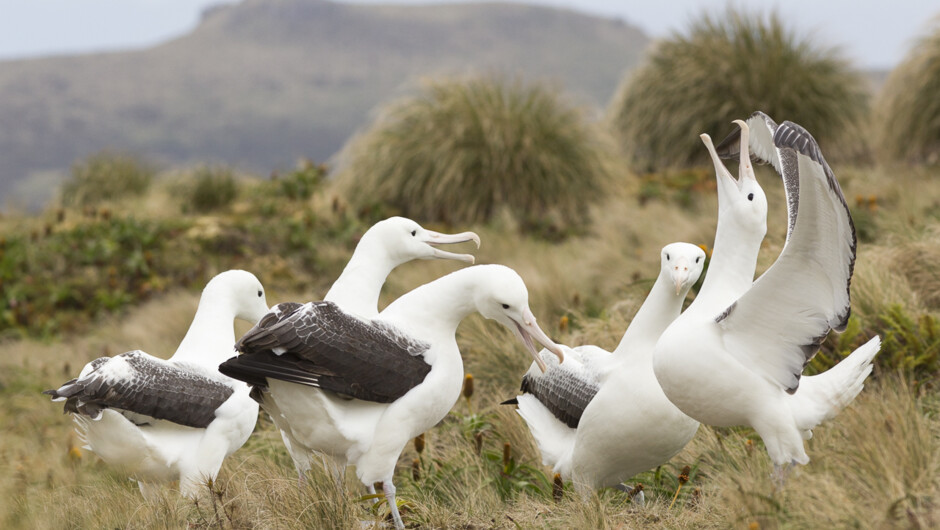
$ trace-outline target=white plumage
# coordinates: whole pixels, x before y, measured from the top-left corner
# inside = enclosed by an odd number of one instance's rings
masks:
[[[507,326],[523,341],[535,357],[534,339],[562,357],[558,347],[540,330],[529,308],[527,291],[521,278],[511,269],[497,265],[483,265],[459,270],[405,294],[369,322],[353,321],[328,305],[295,305],[286,319],[265,319],[238,342],[251,350],[225,363],[222,368],[235,376],[255,381],[264,376],[269,390],[264,401],[271,400],[280,414],[281,422],[294,451],[318,451],[330,457],[340,471],[348,464],[356,466],[356,474],[365,486],[381,480],[398,528],[404,527],[395,507],[393,476],[396,460],[407,443],[444,418],[459,396],[463,379],[463,367],[454,332],[463,318],[476,311]],[[371,387],[385,385],[393,372],[417,375],[387,403],[355,398],[371,391]],[[387,355],[376,355],[374,351],[356,351],[356,344],[402,344],[404,338],[411,344],[422,344],[421,351],[390,348]],[[346,391],[320,390],[327,380],[313,382],[303,375],[333,377]],[[293,343],[279,356],[270,348]],[[323,328],[332,321],[341,327],[338,331]],[[372,360],[366,365],[354,361],[359,357]],[[278,379],[276,374],[305,384]],[[256,364],[252,358],[265,360]]]
[[[787,242],[777,261],[743,294],[728,301],[726,294],[710,289],[709,276],[694,303],[662,334],[654,353],[654,371],[668,398],[685,413],[707,425],[750,425],[760,434],[775,466],[809,461],[802,442],[817,424],[834,415],[860,391],[881,343],[877,336],[858,349],[835,368],[819,376],[800,378],[803,368],[831,329],[843,330],[849,315],[849,287],[855,256],[855,233],[842,192],[814,139],[805,129],[788,121],[778,125],[759,112],[730,139],[741,150],[742,168],[749,167],[748,149],[770,162],[783,177],[787,192],[789,218]],[[756,259],[763,233],[735,223],[730,210],[720,209],[712,267],[720,261],[738,265]],[[749,138],[748,127],[756,131]]]
[[[560,366],[554,362],[545,374],[530,369],[523,386],[536,391],[517,396],[519,414],[525,419],[541,450],[544,463],[574,482],[576,488],[583,493],[603,487],[614,486],[638,473],[665,463],[682,449],[695,434],[699,424],[679,411],[663,394],[652,370],[653,348],[659,336],[679,314],[686,294],[702,273],[706,254],[697,246],[685,243],[673,243],[663,248],[661,255],[661,270],[648,297],[637,313],[617,348],[611,353],[595,346],[582,346],[566,351],[565,360]],[[578,413],[582,409],[576,428],[562,421],[552,409]],[[559,395],[564,403],[547,405],[541,401],[546,391]],[[584,407],[581,394],[586,392],[590,398]]]
[[[47,391],[55,401],[66,401],[66,411],[73,413],[79,435],[88,448],[109,464],[125,471],[138,482],[144,497],[152,498],[158,483],[179,480],[181,494],[194,498],[206,480],[215,478],[225,457],[242,447],[254,428],[258,409],[245,384],[221,375],[217,370],[218,363],[230,356],[235,341],[233,319],[238,318],[254,323],[268,311],[261,283],[249,272],[233,270],[217,275],[205,287],[191,326],[173,356],[166,361],[137,350],[109,358],[99,358],[86,365],[79,376],[55,390]]]

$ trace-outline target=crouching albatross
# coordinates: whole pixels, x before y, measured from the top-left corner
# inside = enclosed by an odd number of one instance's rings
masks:
[[[662,248],[660,273],[648,296],[634,317],[616,349],[612,353],[592,345],[566,349],[565,362],[558,365],[547,351],[540,352],[549,369],[543,374],[533,365],[522,381],[522,395],[505,403],[517,403],[519,413],[527,423],[542,453],[543,463],[573,482],[582,495],[600,488],[614,486],[638,473],[662,464],[677,454],[695,434],[699,424],[681,412],[665,397],[652,371],[652,351],[658,337],[679,314],[684,299],[703,271],[705,253],[700,247],[686,243],[673,243]]]
[[[378,302],[382,287],[391,271],[400,265],[415,259],[448,259],[471,263],[475,262],[473,255],[448,252],[435,247],[442,244],[452,244],[473,241],[479,249],[480,237],[472,232],[445,234],[425,229],[413,220],[402,217],[391,217],[375,224],[363,234],[345,268],[324,297],[324,301],[335,303],[343,312],[370,320],[378,315]],[[284,425],[285,421],[275,402],[270,396],[266,386],[258,385],[252,394],[279,429],[286,448],[291,456],[298,474],[299,484],[305,484],[306,473],[311,467],[313,455],[302,444],[292,439],[291,430]],[[336,469],[336,474],[342,473],[342,469]]]
[[[217,370],[218,363],[230,357],[235,339],[233,321],[236,317],[254,324],[268,312],[262,285],[252,273],[231,269],[214,277],[204,288],[192,324],[173,356],[168,361],[137,350],[93,360],[84,367],[78,377],[67,382],[57,389],[44,391],[56,401],[65,401],[64,409],[74,417],[78,434],[88,448],[109,464],[125,471],[136,480],[144,497],[151,501],[157,493],[157,483],[179,480],[180,494],[194,499],[207,479],[215,479],[224,459],[243,445],[253,430],[259,407],[250,397],[248,385],[222,375]]]
[[[657,343],[654,353],[654,372],[667,397],[683,412],[703,423],[718,426],[745,425],[752,426],[763,439],[779,480],[783,480],[783,466],[809,462],[803,443],[819,423],[834,416],[859,393],[871,369],[870,362],[881,346],[877,335],[827,372],[800,380],[803,369],[817,351],[830,330],[844,331],[850,312],[849,288],[856,252],[855,231],[842,191],[813,137],[803,127],[788,121],[778,125],[763,113],[756,113],[746,122],[752,131],[749,138],[737,131],[718,147],[729,155],[740,149],[743,163],[748,146],[756,159],[770,162],[783,179],[787,197],[789,233],[779,258],[745,293],[730,301],[721,293],[701,291],[693,304],[668,327]],[[737,241],[737,255],[730,248],[718,249],[717,235],[713,263],[755,258],[759,247],[746,233],[731,233],[726,236]]]
[[[562,352],[539,327],[528,305],[528,294],[522,279],[511,269],[498,265],[481,265],[462,269],[419,287],[397,299],[371,321],[350,315],[332,302],[292,303],[279,304],[237,343],[236,348],[242,354],[225,362],[219,368],[223,373],[256,386],[266,386],[292,438],[306,450],[318,450],[334,460],[338,470],[353,464],[362,483],[369,486],[381,480],[397,528],[404,528],[395,503],[394,468],[401,451],[410,440],[442,420],[459,397],[463,379],[463,365],[454,334],[462,319],[475,311],[510,328],[535,357],[534,339],[562,358]]]

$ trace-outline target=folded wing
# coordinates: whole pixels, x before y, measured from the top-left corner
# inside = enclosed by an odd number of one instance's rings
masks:
[[[332,302],[313,302],[305,304],[290,303],[278,305],[237,342],[236,349],[243,354],[224,362],[219,368],[222,373],[256,386],[266,386],[269,378],[323,389],[361,400],[385,403],[394,401],[422,382],[430,371],[430,366],[422,357],[431,345],[408,336],[392,326],[379,321],[367,322],[344,312]]]
[[[206,428],[215,418],[215,412],[232,394],[234,389],[223,382],[189,369],[185,366],[154,357],[139,350],[135,350],[111,358],[105,357],[94,360],[80,377],[67,382],[57,389],[44,391],[56,401],[65,400],[65,411],[97,419],[104,408],[112,408],[196,428]]]

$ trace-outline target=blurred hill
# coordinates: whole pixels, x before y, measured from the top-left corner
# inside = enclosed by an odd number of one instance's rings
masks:
[[[548,79],[584,103],[605,106],[626,70],[634,67],[650,39],[627,23],[557,9],[501,3],[433,6],[381,6],[338,4],[322,0],[247,0],[237,5],[207,9],[199,26],[190,34],[147,50],[0,62],[0,180],[0,206],[10,201],[13,194],[35,200],[48,196],[56,180],[51,174],[65,169],[75,159],[104,148],[136,152],[168,165],[198,162],[222,162],[251,170],[265,171],[291,165],[300,155],[322,160],[337,152],[352,132],[365,123],[376,104],[404,93],[420,76],[478,71],[503,71],[529,78]]]

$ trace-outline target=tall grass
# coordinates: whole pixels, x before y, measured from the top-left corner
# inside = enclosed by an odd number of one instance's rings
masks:
[[[858,125],[866,110],[866,95],[863,81],[834,50],[826,49],[786,27],[776,15],[763,17],[729,8],[725,13],[698,18],[686,32],[659,42],[641,67],[629,73],[608,109],[611,126],[622,148],[635,168],[642,172],[701,164],[707,159],[697,135],[704,132],[721,139],[730,131],[732,120],[745,117],[755,110],[762,110],[778,120],[792,120],[806,127],[826,149],[827,158],[833,158],[834,144]]]
[[[420,94],[390,105],[372,127],[347,147],[348,166],[340,177],[346,182],[347,198],[362,209],[383,205],[414,219],[452,223],[482,222],[507,211],[526,226],[550,234],[580,227],[587,221],[587,204],[600,196],[610,176],[608,146],[598,128],[588,122],[584,112],[565,101],[562,95],[547,86],[490,76],[461,79],[447,79],[427,82]]]
[[[884,160],[934,164],[940,163],[940,100],[937,96],[940,92],[940,19],[934,21],[932,32],[915,42],[907,56],[891,73],[884,85],[877,103],[880,131],[879,151]]]

